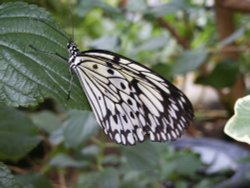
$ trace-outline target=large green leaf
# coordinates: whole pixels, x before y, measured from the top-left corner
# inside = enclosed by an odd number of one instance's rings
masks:
[[[11,174],[9,169],[1,162],[0,163],[0,187],[3,188],[22,188],[17,182],[13,175]]]
[[[11,108],[5,107],[1,107],[0,110],[0,115],[1,119],[0,124],[0,159],[3,160],[18,160],[24,156],[35,147],[36,147],[39,142],[41,141],[41,137],[38,134],[37,128],[33,125],[31,121],[27,118],[25,114],[21,112]]]
[[[35,105],[44,100],[45,97],[53,97],[59,102],[77,108],[82,108],[86,106],[84,96],[81,90],[79,83],[75,78],[72,88],[71,98],[67,103],[67,97],[70,77],[69,68],[66,60],[68,56],[66,45],[69,40],[69,38],[45,10],[34,5],[29,5],[25,3],[18,2],[16,3],[8,3],[0,5],[0,79],[0,103],[4,103],[8,105],[17,106],[24,106]]]
[[[246,96],[246,97],[239,99],[237,101],[235,105],[235,113],[230,119],[227,123],[224,129],[224,132],[236,140],[250,144],[250,96]]]

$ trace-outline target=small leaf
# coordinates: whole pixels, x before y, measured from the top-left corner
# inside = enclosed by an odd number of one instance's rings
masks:
[[[138,53],[142,51],[147,51],[156,50],[158,49],[166,46],[166,42],[167,43],[169,42],[169,38],[165,36],[159,36],[161,37],[153,38],[152,38],[148,40],[142,44],[133,49],[133,53]]]
[[[126,8],[126,10],[138,13],[138,12],[142,12],[146,10],[146,4],[144,0],[138,0],[136,1],[132,0],[128,0]]]
[[[31,121],[27,118],[25,114],[17,110],[7,107],[0,107],[0,115],[1,119],[0,124],[0,159],[3,160],[12,160],[16,161],[22,158],[23,157],[35,147],[36,147],[41,140],[41,138],[38,134],[37,128],[33,125]]]
[[[99,128],[99,126],[96,121],[92,113],[91,112],[83,111],[72,110],[69,112],[69,116],[68,118],[63,124],[64,128],[65,127],[63,131],[65,142],[69,147],[77,147],[81,144],[82,144],[92,136],[96,133]]]
[[[121,12],[120,9],[109,5],[101,0],[83,0],[85,1],[80,1],[79,7],[78,5],[76,8],[76,12],[78,16],[83,17],[90,11],[94,8],[98,8],[102,9],[105,13],[109,14],[113,14],[117,16],[120,15]]]
[[[103,165],[108,164],[114,164],[112,165],[119,164],[117,163],[121,160],[120,159],[117,155],[113,155],[111,154],[109,155],[105,155],[105,157],[103,159],[102,163]]]
[[[99,152],[100,148],[96,145],[89,145],[85,147],[81,150],[81,152],[82,154],[88,156],[97,156],[100,151]]]
[[[70,75],[69,68],[67,61],[68,54],[66,45],[70,38],[64,32],[45,10],[36,6],[21,2],[17,2],[13,3],[0,4],[0,44],[0,88],[0,102],[8,105],[17,106],[26,106],[35,105],[44,100],[45,97],[53,97],[59,102],[66,105],[68,90],[70,82]],[[78,81],[73,82],[71,98],[67,104],[76,108],[81,108],[88,107],[87,103]]]
[[[238,141],[243,142],[250,144],[250,114],[250,97],[249,95],[247,96],[237,100],[234,109],[235,107],[235,113],[230,119],[227,123],[224,129],[224,132],[231,137]]]
[[[181,54],[175,61],[172,67],[172,73],[173,75],[186,73],[194,70],[200,66],[204,62],[208,55],[206,50],[204,49],[197,49],[199,50],[186,51]]]
[[[49,139],[50,143],[52,143],[54,145],[58,145],[63,142],[64,138],[63,134],[64,128],[65,127],[61,126],[60,127],[51,133],[50,132]]]
[[[51,112],[47,111],[42,111],[44,112],[39,112],[32,115],[31,118],[34,124],[41,129],[42,129],[48,132],[49,133],[53,132],[55,130],[59,127],[60,123],[59,119],[56,116],[56,115]]]
[[[23,187],[19,184],[17,182],[13,175],[11,173],[9,169],[1,162],[0,163],[0,187],[3,188],[21,188]]]
[[[233,43],[237,39],[243,35],[245,31],[245,28],[241,28],[239,29],[232,34],[228,37],[223,40],[219,43],[219,47],[222,48],[229,44]]]
[[[63,154],[59,154],[57,155],[53,158],[51,159],[49,163],[53,166],[56,167],[64,168],[69,167],[74,167],[79,168],[84,167],[88,165],[88,162],[82,161],[78,161],[72,158],[67,155]]]
[[[106,36],[102,36],[102,37],[97,39],[92,42],[90,46],[93,48],[102,49],[109,50],[113,50],[117,48],[119,41],[119,39],[117,37],[108,35],[104,35]]]
[[[224,60],[226,61],[219,62],[214,69],[209,75],[203,76],[204,75],[199,76],[196,80],[196,83],[205,85],[209,85],[216,88],[221,89],[222,89],[226,87],[231,87],[239,77],[239,67],[238,63],[231,60]]]
[[[38,173],[26,173],[28,174],[20,175],[15,176],[18,183],[24,187],[27,188],[52,188],[51,184],[47,178],[43,175]]]
[[[187,8],[188,7],[187,3],[183,0],[172,0],[171,2],[156,6],[149,9],[147,13],[151,14],[155,17],[161,17],[165,16],[169,14],[176,14],[177,11],[183,10]]]

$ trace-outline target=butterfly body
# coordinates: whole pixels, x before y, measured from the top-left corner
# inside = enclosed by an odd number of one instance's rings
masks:
[[[88,99],[97,121],[104,131],[111,139],[120,144],[131,145],[149,139],[153,141],[160,141],[174,140],[180,136],[193,118],[193,109],[191,103],[183,93],[169,82],[157,74],[153,72],[148,68],[132,60],[109,51],[101,50],[92,50],[80,52],[74,43],[68,43],[68,49],[70,54],[69,61],[71,70],[75,72],[79,79],[83,89]]]

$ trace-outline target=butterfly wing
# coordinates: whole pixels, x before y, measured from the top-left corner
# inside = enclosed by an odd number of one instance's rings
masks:
[[[193,118],[193,109],[191,103],[183,93],[169,82],[143,65],[141,65],[132,60],[114,53],[102,50],[92,50],[79,53],[76,57],[72,67],[78,76],[98,122],[109,137],[117,143],[133,145],[138,141],[141,142],[148,138],[153,141],[161,141],[174,140],[181,135],[183,129],[187,127],[189,123]]]

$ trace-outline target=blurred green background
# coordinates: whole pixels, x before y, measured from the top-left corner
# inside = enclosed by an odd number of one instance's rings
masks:
[[[238,99],[248,95],[249,89],[250,54],[249,47],[250,43],[249,36],[250,28],[249,15],[245,13],[250,11],[250,4],[246,1],[195,0],[104,0],[46,0],[8,1],[1,0],[0,11],[0,105],[0,187],[10,188],[17,187],[39,188],[48,187],[58,188],[127,187],[179,188],[222,187],[248,187],[250,179],[249,145],[240,142],[250,143],[250,129],[248,125],[250,121],[250,97]],[[95,48],[113,51],[148,66],[179,87],[186,94],[193,104],[196,118],[181,140],[169,143],[158,143],[146,142],[132,146],[123,146],[110,142],[96,122],[77,78],[74,79],[70,101],[66,100],[70,81],[70,73],[66,59],[68,58],[67,43],[70,39],[74,40],[82,51]]]

